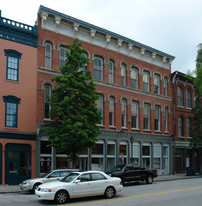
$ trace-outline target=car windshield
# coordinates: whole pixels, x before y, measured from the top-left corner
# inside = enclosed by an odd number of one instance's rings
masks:
[[[41,174],[41,178],[43,178],[47,176],[49,174],[50,174],[51,171],[50,171],[46,173],[45,172],[42,176]]]
[[[79,174],[77,173],[70,173],[70,174],[66,176],[62,179],[59,181],[63,182],[67,182],[68,183],[72,181],[77,177],[78,177]]]
[[[115,167],[112,169],[112,173],[113,172],[121,171],[124,167],[126,165],[119,165]]]

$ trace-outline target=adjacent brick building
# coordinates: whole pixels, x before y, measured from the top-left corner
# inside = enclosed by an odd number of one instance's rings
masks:
[[[37,162],[41,162],[37,167],[37,173],[42,173],[48,168],[55,168],[72,166],[65,154],[56,154],[50,143],[46,134],[43,128],[44,122],[51,121],[48,117],[48,112],[51,108],[50,104],[47,100],[46,96],[51,94],[51,90],[53,86],[50,80],[53,76],[59,74],[58,70],[59,66],[63,64],[65,59],[65,51],[68,49],[67,44],[72,43],[75,38],[79,38],[82,42],[82,47],[86,49],[86,55],[89,60],[89,68],[96,84],[97,92],[100,96],[97,103],[99,109],[103,115],[103,119],[99,124],[102,133],[99,137],[99,140],[94,148],[88,149],[80,156],[77,167],[83,170],[90,169],[107,171],[116,165],[121,163],[121,156],[124,156],[124,163],[133,162],[143,167],[150,168],[157,168],[159,173],[171,174],[172,170],[173,125],[172,120],[173,116],[172,111],[172,98],[173,92],[171,78],[171,63],[175,57],[120,35],[88,23],[42,6],[40,6],[38,14],[38,41],[37,64],[37,129],[38,133],[37,140]]]
[[[37,56],[37,26],[31,26],[5,18],[1,16],[1,10],[0,12],[0,184],[19,184],[19,182],[28,178],[35,177],[36,165],[35,161],[36,151],[35,141],[36,139],[36,78]]]

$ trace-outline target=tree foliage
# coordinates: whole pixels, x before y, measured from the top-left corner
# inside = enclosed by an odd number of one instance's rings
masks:
[[[76,38],[73,43],[68,45],[69,50],[66,54],[66,61],[65,65],[59,68],[61,75],[56,76],[51,80],[54,82],[55,86],[52,91],[51,98],[51,110],[49,114],[53,121],[46,123],[46,129],[49,136],[49,140],[53,142],[53,146],[57,149],[55,151],[64,152],[69,155],[73,163],[74,168],[76,159],[81,152],[86,148],[91,147],[95,144],[97,137],[100,133],[100,128],[95,124],[101,119],[101,115],[98,110],[96,104],[96,100],[98,99],[98,95],[96,95],[96,89],[90,73],[87,69],[88,63],[88,59],[84,54],[86,50],[81,48],[81,42]]]
[[[196,60],[196,64],[195,77],[193,80],[195,91],[195,97],[196,99],[195,104],[192,110],[194,115],[193,118],[193,123],[192,138],[191,145],[193,149],[197,152],[197,156],[199,157],[200,161],[199,166],[200,164],[200,171],[202,168],[201,163],[202,163],[201,159],[202,151],[202,44],[199,44],[198,47],[198,51]]]

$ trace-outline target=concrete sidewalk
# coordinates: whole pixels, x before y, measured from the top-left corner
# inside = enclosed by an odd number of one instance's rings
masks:
[[[202,178],[202,176],[186,176],[186,174],[177,174],[173,175],[165,175],[159,176],[155,178],[154,177],[154,182],[164,181],[177,180],[183,179],[198,178]],[[20,186],[18,185],[3,185],[5,186],[0,185],[0,194],[7,193],[25,193],[25,191],[20,190]]]

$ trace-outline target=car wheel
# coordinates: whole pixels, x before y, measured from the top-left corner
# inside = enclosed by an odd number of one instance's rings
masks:
[[[147,184],[152,184],[153,182],[153,177],[150,175],[148,175],[146,181]]]
[[[69,196],[67,192],[63,190],[59,191],[58,191],[55,196],[55,201],[60,204],[62,204],[66,202],[69,198]]]
[[[31,192],[34,194],[35,194],[35,191],[41,183],[35,183]]]
[[[105,191],[105,196],[108,198],[112,198],[115,194],[115,189],[112,187],[108,187]]]

